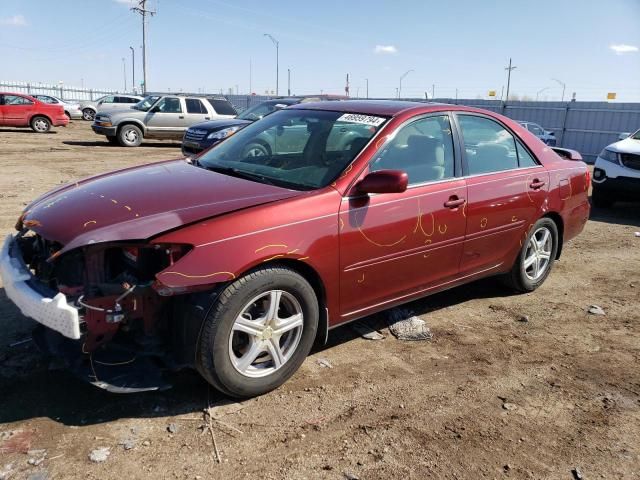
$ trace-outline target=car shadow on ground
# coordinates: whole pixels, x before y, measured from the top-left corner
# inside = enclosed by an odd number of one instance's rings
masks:
[[[63,141],[62,143],[66,145],[75,146],[99,147],[118,148],[131,148],[129,147],[122,147],[119,145],[110,144],[107,140],[103,141]],[[140,145],[140,147],[163,148],[180,148],[180,143],[176,142],[154,142],[150,143],[146,142]]]
[[[25,322],[25,327],[12,334],[12,338],[2,337],[0,350],[0,424],[45,417],[68,426],[80,426],[104,423],[123,418],[144,418],[165,417],[200,412],[208,405],[219,406],[237,402],[219,393],[205,382],[195,371],[185,370],[165,375],[166,379],[173,384],[173,388],[165,391],[128,394],[113,394],[80,381],[70,373],[40,352],[32,341],[27,340],[32,322],[21,315],[0,288],[0,313],[16,322]],[[403,305],[418,316],[477,298],[509,296],[514,293],[493,279],[485,279]],[[327,344],[314,349],[312,353],[319,353],[361,336],[346,324],[330,331]],[[365,325],[372,330],[387,328],[383,312],[360,320]],[[23,338],[25,342],[12,347],[10,345]]]
[[[31,129],[27,127],[23,128],[25,129],[17,129],[19,128],[14,129],[0,128],[0,133],[27,133],[41,135],[54,135],[58,133],[54,130],[51,130],[47,132],[42,133],[38,132],[35,132]]]
[[[610,208],[597,208],[592,205],[590,220],[599,222],[640,227],[640,202],[615,202]]]

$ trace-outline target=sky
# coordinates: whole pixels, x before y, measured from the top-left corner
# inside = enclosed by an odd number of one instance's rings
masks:
[[[279,94],[287,94],[287,69],[291,69],[291,94],[344,93],[346,75],[350,74],[351,96],[365,97],[367,81],[369,97],[394,97],[402,79],[402,97],[424,97],[426,91],[440,98],[462,98],[486,98],[491,89],[499,96],[506,86],[509,57],[513,59],[510,93],[531,99],[560,100],[563,88],[555,78],[566,85],[565,100],[575,92],[577,100],[605,100],[608,92],[615,92],[620,102],[640,101],[640,0],[557,0],[553,2],[510,0],[473,1],[387,0],[352,1],[226,0],[148,0],[147,7],[157,12],[148,22],[148,89],[154,91],[214,92],[269,93],[276,90],[276,48],[265,32],[279,41]],[[51,83],[95,88],[124,89],[124,66],[129,90],[132,82],[131,46],[135,48],[136,84],[142,79],[141,58],[142,30],[140,16],[129,9],[138,0],[0,0],[0,80]]]

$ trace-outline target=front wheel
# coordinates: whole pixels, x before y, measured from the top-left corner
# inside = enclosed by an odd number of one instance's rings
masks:
[[[285,267],[266,267],[254,271],[228,285],[219,295],[205,319],[199,343],[197,365],[200,372],[215,388],[232,397],[245,398],[261,395],[278,387],[291,377],[303,362],[312,347],[318,326],[319,312],[318,300],[311,285],[297,272]]]
[[[121,146],[128,147],[138,147],[142,142],[143,138],[143,134],[140,128],[135,125],[125,125],[120,128],[117,135],[118,142]]]
[[[82,112],[83,119],[86,121],[93,121],[95,117],[95,111],[89,108],[85,108]]]
[[[538,288],[547,279],[557,255],[559,238],[557,226],[554,221],[549,218],[541,218],[533,225],[511,270],[504,278],[509,286],[520,292],[530,292]]]
[[[51,123],[46,117],[40,116],[35,116],[31,121],[30,125],[33,130],[38,133],[48,133],[51,127]]]

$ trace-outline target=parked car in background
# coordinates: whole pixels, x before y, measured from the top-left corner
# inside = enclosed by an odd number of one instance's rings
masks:
[[[145,138],[154,139],[181,139],[188,127],[193,124],[212,119],[227,119],[235,117],[237,113],[231,104],[223,97],[213,97],[178,95],[150,95],[129,109],[122,109],[105,112],[101,111],[96,115],[92,128],[96,134],[105,135],[110,143],[117,143],[122,146],[133,147],[139,146]]]
[[[85,102],[81,102],[80,107],[83,115],[83,119],[89,121],[93,121],[97,112],[100,111],[108,111],[117,109],[128,108],[141,101],[143,97],[135,95],[115,94],[117,95],[106,95],[94,101]]]
[[[63,355],[78,376],[102,388],[120,392],[157,389],[166,386],[157,369],[191,366],[221,392],[234,397],[252,397],[277,388],[299,368],[315,341],[326,341],[329,329],[388,308],[484,277],[500,275],[518,292],[531,292],[544,283],[567,241],[580,233],[589,217],[589,171],[576,152],[546,147],[516,122],[495,113],[464,106],[395,101],[346,101],[295,104],[256,121],[192,160],[181,159],[133,167],[59,187],[28,204],[16,223],[17,234],[8,237],[0,254],[0,272],[5,293],[23,312],[41,324],[34,337],[38,345]],[[251,156],[249,145],[294,126],[287,141],[276,141],[270,152]],[[170,104],[184,106],[184,97],[164,96]],[[354,139],[346,144],[330,140],[343,136]]]
[[[345,99],[346,97],[326,95],[318,95],[314,96],[286,97],[264,101],[245,110],[236,117],[232,119],[207,121],[193,125],[185,132],[182,144],[182,155],[188,156],[197,154],[208,148],[253,122],[275,111],[295,104],[308,102]],[[267,141],[263,141],[253,147],[258,150],[270,148]]]
[[[592,180],[592,200],[595,206],[603,208],[610,207],[617,200],[640,200],[640,129],[634,133],[619,141],[605,147],[598,156],[595,163]]]
[[[63,107],[65,115],[71,119],[82,119],[83,115],[78,102],[74,102],[64,101],[54,96],[38,94],[33,95],[33,97],[39,100],[44,103],[61,105]]]
[[[539,125],[535,123],[526,121],[517,121],[529,131],[536,136],[546,144],[550,146],[556,146],[557,141],[554,132],[546,130]]]
[[[63,107],[57,104],[50,104],[42,102],[31,96],[17,93],[0,92],[0,126],[19,127],[29,127],[37,133],[45,133],[49,131],[52,126],[65,126],[69,123],[69,119],[65,114]]]

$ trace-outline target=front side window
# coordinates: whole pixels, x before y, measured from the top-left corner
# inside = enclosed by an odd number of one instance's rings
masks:
[[[181,103],[180,105],[180,99],[175,97],[165,97],[157,103],[155,107],[154,106],[154,111],[162,113],[182,113]]]
[[[114,96],[104,96],[99,102],[99,103],[104,104],[109,104],[114,103]]]
[[[33,102],[27,98],[15,95],[5,95],[4,98],[4,104],[7,105],[31,105]]]
[[[160,97],[156,96],[147,96],[142,100],[136,103],[133,108],[145,112],[149,110],[158,99]]]
[[[376,155],[371,164],[371,171],[384,170],[400,170],[407,173],[410,185],[450,178],[454,177],[454,156],[452,132],[448,114],[421,118],[401,128],[395,135]]]
[[[285,109],[273,113],[239,131],[199,157],[197,162],[205,168],[228,174],[299,190],[310,190],[326,186],[338,177],[386,121],[384,117],[315,110]],[[336,138],[336,132],[340,132],[340,138]]]
[[[516,148],[516,141],[512,134],[497,122],[484,117],[469,115],[458,115],[459,123],[463,139],[469,174],[473,175],[514,169],[518,167],[518,156]]]
[[[200,100],[196,99],[186,98],[186,105],[187,113],[194,114],[204,114],[208,113],[204,105]]]

